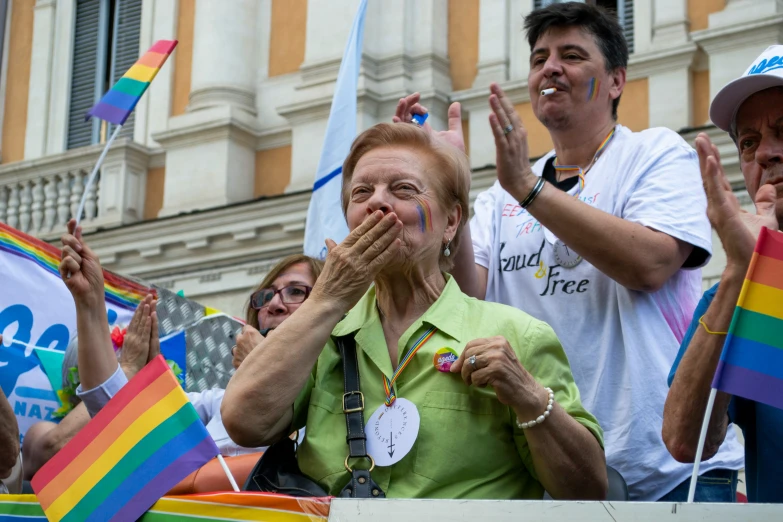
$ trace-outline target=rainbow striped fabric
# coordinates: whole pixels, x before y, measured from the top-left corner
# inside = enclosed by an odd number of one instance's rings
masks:
[[[85,119],[94,116],[120,126],[125,123],[149,85],[174,49],[178,42],[174,40],[159,40],[139,59],[101,99],[98,103],[89,110]]]
[[[330,498],[299,498],[263,493],[222,493],[214,493],[160,498],[140,519],[141,522],[207,522],[211,520],[230,521],[314,522],[327,522],[330,508]],[[0,495],[0,522],[46,522],[44,511],[34,495]]]
[[[45,242],[23,233],[0,222],[0,250],[15,255],[33,262],[45,270],[60,278],[58,268],[61,256],[61,251],[55,247]],[[104,270],[104,277],[105,297],[107,302],[129,310],[135,310],[139,303],[151,290],[144,286],[131,281]]]
[[[783,409],[783,233],[763,228],[760,235],[735,309],[721,357],[712,386],[722,391]]]
[[[217,447],[162,356],[152,361],[112,398],[106,406],[59,452],[33,477],[32,486],[49,521],[134,521],[183,478],[219,454]]]

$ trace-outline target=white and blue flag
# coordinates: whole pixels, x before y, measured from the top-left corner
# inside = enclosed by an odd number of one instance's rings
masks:
[[[327,253],[325,239],[329,238],[339,243],[347,236],[348,230],[341,206],[342,165],[350,150],[351,145],[357,133],[357,91],[358,77],[361,61],[364,28],[367,0],[361,0],[351,30],[341,63],[337,79],[321,155],[319,161],[307,216],[304,243],[304,254],[323,260]]]

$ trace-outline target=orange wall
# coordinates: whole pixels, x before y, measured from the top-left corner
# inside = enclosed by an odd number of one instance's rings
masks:
[[[4,104],[4,112],[2,140],[0,151],[2,162],[7,163],[23,160],[24,154],[32,47],[32,37],[35,0],[14,0],[11,11],[6,88]]]
[[[304,61],[306,36],[307,12],[307,0],[272,0],[272,8],[269,59],[269,77],[296,72]]]
[[[725,8],[726,0],[688,0],[688,17],[690,21],[690,31],[696,31],[708,28],[708,14],[720,11]]]
[[[145,220],[153,219],[157,218],[159,212],[163,205],[165,174],[165,167],[148,169],[147,176],[145,198],[145,204],[143,218]]]
[[[643,78],[626,83],[620,102],[618,109],[618,122],[634,131],[640,131],[649,128],[649,83],[647,78]]]
[[[175,51],[174,64],[173,98],[171,108],[171,115],[176,116],[184,113],[188,104],[191,84],[191,75],[195,14],[195,0],[179,0],[179,6],[177,26],[177,38],[179,42]]]
[[[543,126],[533,113],[532,106],[530,102],[515,105],[515,109],[521,119],[524,126],[528,132],[528,140],[529,154],[531,158],[537,158],[552,150],[553,146],[548,130]],[[487,125],[487,132],[491,132],[488,123]]]
[[[271,149],[256,151],[255,174],[254,197],[278,195],[283,193],[286,187],[290,183],[291,169],[291,157],[292,147],[289,145]]]
[[[706,124],[709,119],[710,91],[709,70],[703,71],[692,71],[692,78],[693,104],[693,117],[692,126],[700,126]]]
[[[453,90],[461,90],[471,88],[477,73],[477,67],[479,51],[479,0],[449,0],[448,9],[448,50],[450,62],[450,70]]]

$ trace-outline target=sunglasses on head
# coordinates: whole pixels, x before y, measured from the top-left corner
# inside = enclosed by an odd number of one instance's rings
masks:
[[[272,288],[266,288],[256,291],[251,297],[251,305],[254,309],[259,310],[269,305],[269,304],[276,294],[280,295],[281,301],[285,304],[299,304],[308,298],[312,287],[305,285],[293,284],[276,290]]]

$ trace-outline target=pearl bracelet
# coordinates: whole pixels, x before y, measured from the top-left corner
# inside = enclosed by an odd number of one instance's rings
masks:
[[[554,394],[552,389],[548,387],[545,388],[548,393],[548,400],[546,408],[542,415],[539,416],[535,419],[528,422],[520,422],[517,418],[517,424],[519,428],[524,429],[530,428],[539,424],[542,424],[549,415],[553,408],[554,400]]]

